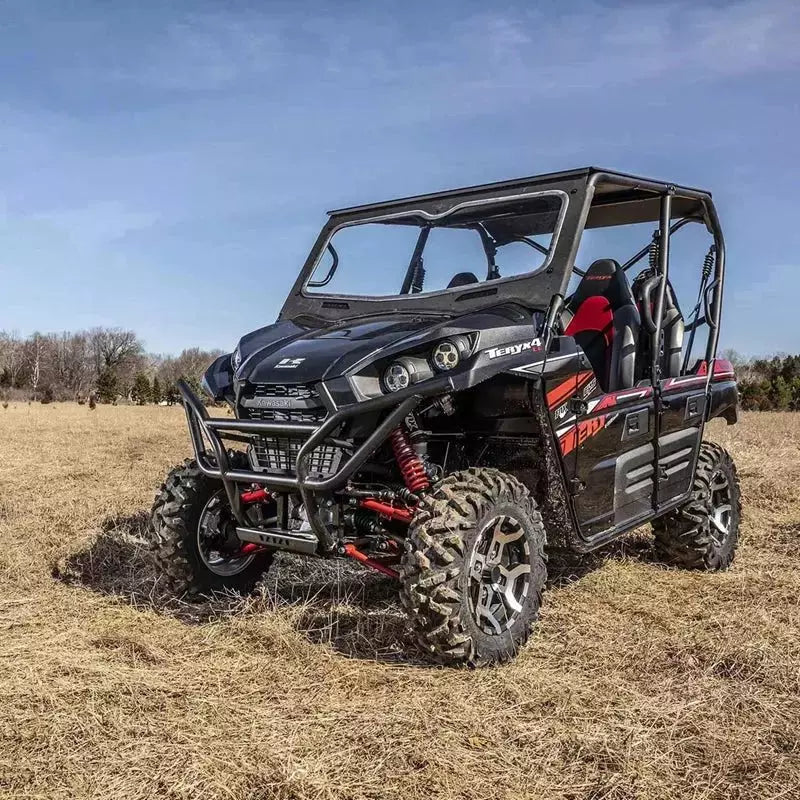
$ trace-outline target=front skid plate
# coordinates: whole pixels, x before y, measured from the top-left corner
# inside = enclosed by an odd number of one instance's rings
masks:
[[[312,555],[317,552],[318,540],[312,532],[297,532],[278,529],[264,529],[237,527],[236,532],[239,539],[244,542],[250,542],[276,549],[291,552]]]

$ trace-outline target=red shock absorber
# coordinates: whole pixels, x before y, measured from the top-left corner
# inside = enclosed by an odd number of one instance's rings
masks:
[[[430,488],[430,482],[422,460],[413,448],[408,433],[401,424],[391,432],[390,439],[392,449],[407,488],[412,492],[417,493]]]

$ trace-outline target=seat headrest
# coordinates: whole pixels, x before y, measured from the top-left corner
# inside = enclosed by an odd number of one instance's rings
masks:
[[[612,259],[600,259],[593,262],[586,271],[573,296],[571,304],[576,308],[589,297],[601,295],[607,298],[612,308],[616,309],[624,305],[634,303],[628,281],[618,262]]]
[[[613,259],[598,259],[592,263],[586,271],[586,275],[584,279],[599,280],[605,278],[609,278],[615,274],[620,268],[619,263]]]
[[[447,289],[480,282],[473,272],[459,272],[450,281],[447,287]]]

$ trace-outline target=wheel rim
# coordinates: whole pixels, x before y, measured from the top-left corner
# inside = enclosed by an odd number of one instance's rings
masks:
[[[732,508],[730,482],[727,476],[721,469],[712,474],[709,484],[709,523],[709,533],[717,545],[720,545],[729,537],[732,519]]]
[[[510,629],[523,610],[523,605],[529,591],[531,566],[529,545],[524,535],[524,530],[519,520],[509,515],[498,515],[490,520],[483,526],[471,552],[469,567],[469,592],[470,610],[475,622],[481,630],[490,635],[499,635]]]
[[[255,558],[255,554],[236,556],[236,550],[242,546],[235,535],[235,525],[223,491],[219,491],[208,500],[201,513],[197,531],[197,544],[200,557],[204,565],[213,573],[219,576],[228,577],[239,574],[247,568]]]

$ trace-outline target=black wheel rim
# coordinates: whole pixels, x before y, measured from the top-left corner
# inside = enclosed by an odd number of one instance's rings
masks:
[[[244,571],[253,561],[255,554],[237,555],[237,551],[241,548],[241,544],[235,536],[235,526],[223,491],[219,491],[208,500],[201,513],[197,533],[198,552],[203,563],[210,572],[222,577],[229,577],[237,575]]]
[[[484,524],[473,546],[469,562],[469,603],[472,616],[475,622],[482,631],[490,635],[498,635],[510,630],[521,613],[530,587],[530,551],[521,522],[511,515],[497,515]]]

